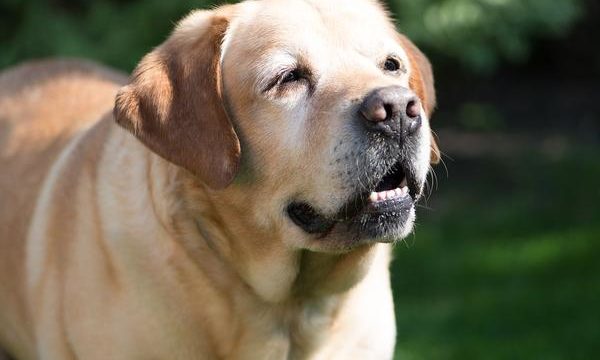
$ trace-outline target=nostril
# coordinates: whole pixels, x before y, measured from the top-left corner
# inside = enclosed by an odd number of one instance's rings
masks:
[[[380,122],[385,121],[388,115],[388,110],[385,105],[381,106],[381,105],[375,108],[371,114],[370,118],[368,119],[374,122]]]
[[[385,104],[377,99],[375,101],[371,101],[364,104],[360,110],[364,118],[370,122],[375,123],[383,122],[387,120],[389,116],[391,108],[388,104]]]
[[[406,110],[406,113],[409,118],[417,118],[420,114],[419,104],[417,100],[412,100],[408,102]]]
[[[383,106],[383,108],[385,112],[385,116],[384,120],[389,120],[393,115],[394,117],[394,108],[392,104],[386,103]]]

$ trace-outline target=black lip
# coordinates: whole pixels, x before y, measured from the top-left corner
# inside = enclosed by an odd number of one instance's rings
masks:
[[[288,215],[292,221],[306,232],[310,234],[318,234],[325,235],[330,232],[337,223],[349,221],[364,212],[369,203],[368,198],[370,193],[362,193],[357,195],[345,204],[335,216],[327,216],[319,212],[312,206],[306,202],[296,201],[289,204],[287,208]]]
[[[400,198],[374,203],[369,205],[364,213],[354,221],[355,232],[361,234],[365,238],[375,239],[379,242],[390,242],[394,240],[387,237],[395,229],[404,225],[410,216],[410,212],[414,205],[412,197],[408,195]]]
[[[312,206],[304,202],[292,202],[287,208],[288,215],[292,221],[306,232],[310,234],[322,234],[327,233],[332,229],[335,224],[335,220],[324,216],[316,211]]]
[[[390,199],[390,200],[381,201],[373,203],[369,203],[365,210],[366,213],[375,214],[388,213],[392,213],[396,211],[409,210],[413,207],[414,203],[412,196],[408,195],[403,197]]]

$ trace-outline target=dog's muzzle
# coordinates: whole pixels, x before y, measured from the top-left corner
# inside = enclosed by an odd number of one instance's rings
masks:
[[[419,199],[424,180],[416,174],[417,151],[420,139],[418,135],[422,125],[421,104],[419,99],[411,90],[398,86],[376,88],[368,93],[357,109],[356,117],[360,125],[360,135],[364,140],[365,148],[375,151],[358,151],[359,155],[355,178],[347,179],[356,186],[356,192],[334,215],[327,215],[308,202],[295,200],[288,205],[287,212],[290,219],[307,233],[324,237],[336,227],[346,227],[346,231],[361,239],[370,239],[381,242],[387,242],[407,224],[415,203]]]

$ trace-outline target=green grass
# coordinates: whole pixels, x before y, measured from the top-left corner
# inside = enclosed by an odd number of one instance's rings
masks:
[[[600,351],[600,162],[592,156],[599,149],[578,149],[570,152],[559,160],[546,159],[540,154],[532,154],[506,159],[459,160],[449,163],[449,178],[441,180],[440,189],[434,192],[428,204],[433,210],[421,209],[416,235],[396,247],[392,276],[398,327],[396,359],[592,359]]]

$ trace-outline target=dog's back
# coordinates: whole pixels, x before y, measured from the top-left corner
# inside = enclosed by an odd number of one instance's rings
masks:
[[[0,328],[0,347],[7,346],[9,350],[25,358],[35,357],[24,349],[14,348],[15,344],[32,343],[32,333],[28,326],[29,316],[24,297],[25,273],[25,243],[28,227],[43,180],[53,162],[72,136],[101,118],[102,114],[111,111],[117,89],[126,81],[125,76],[92,63],[75,60],[34,61],[0,73],[0,323],[12,326]],[[18,312],[2,312],[1,309],[19,309]]]

